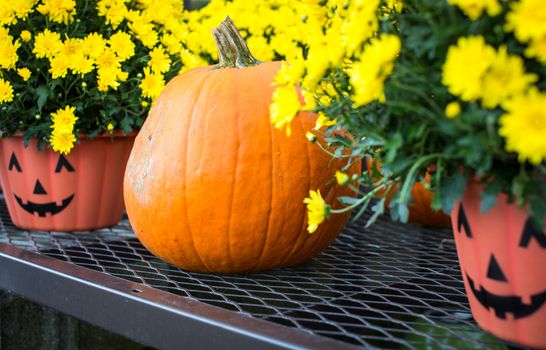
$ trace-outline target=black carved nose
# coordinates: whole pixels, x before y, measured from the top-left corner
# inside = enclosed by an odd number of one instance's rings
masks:
[[[507,280],[500,266],[495,258],[493,254],[492,254],[490,258],[487,274],[487,277],[494,280],[505,282],[507,282]]]
[[[47,193],[43,186],[42,185],[38,179],[35,184],[34,190],[33,193],[37,195],[47,195]]]

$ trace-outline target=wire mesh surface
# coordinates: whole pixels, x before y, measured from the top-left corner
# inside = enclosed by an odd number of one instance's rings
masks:
[[[432,230],[412,225],[401,225],[382,218],[370,229],[363,229],[366,218],[351,223],[333,244],[317,257],[300,267],[279,269],[251,274],[226,276],[186,272],[156,258],[141,245],[132,232],[128,220],[124,219],[113,228],[79,233],[48,232],[19,230],[13,226],[2,198],[0,209],[0,242],[9,244],[148,286],[230,310],[352,344],[383,349],[502,349],[514,348],[480,330],[473,321],[469,311],[450,230]]]

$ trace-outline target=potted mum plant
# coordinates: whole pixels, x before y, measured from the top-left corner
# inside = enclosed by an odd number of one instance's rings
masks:
[[[182,1],[163,1],[160,9],[147,1],[87,0],[23,0],[2,3],[0,9],[0,131],[0,171],[4,196],[14,224],[22,228],[49,230],[84,230],[112,225],[121,219],[123,209],[122,192],[122,178],[136,130],[141,126],[152,102],[160,93],[165,83],[181,69],[181,36],[185,31],[181,19],[183,15]]]
[[[539,348],[546,348],[546,269],[546,232],[544,228],[546,213],[546,41],[546,2],[533,0],[484,2],[407,0],[403,4],[391,1],[350,1],[344,6],[328,1],[330,20],[323,22],[321,34],[308,42],[308,55],[287,65],[278,77],[279,86],[274,102],[275,110],[283,111],[272,117],[278,126],[289,125],[294,110],[299,110],[287,93],[295,81],[302,81],[303,89],[316,103],[313,109],[330,119],[332,125],[315,133],[323,133],[331,145],[337,147],[336,157],[373,157],[376,162],[359,176],[362,187],[368,190],[358,199],[343,198],[348,208],[365,207],[374,199],[372,222],[384,209],[384,204],[390,199],[390,215],[394,220],[407,221],[413,199],[411,187],[418,181],[433,192],[431,207],[451,214],[454,234],[463,278],[473,315],[480,326],[496,335],[513,342]],[[320,223],[336,213],[324,199],[315,197],[308,200],[310,216]],[[344,138],[333,132],[341,126],[354,137]]]

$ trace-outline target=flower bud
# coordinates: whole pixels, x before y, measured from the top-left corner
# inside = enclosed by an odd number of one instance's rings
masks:
[[[307,139],[311,142],[313,143],[316,142],[317,138],[313,133],[309,132],[307,132],[306,135]]]
[[[445,109],[445,113],[448,118],[454,118],[458,116],[461,112],[461,107],[459,103],[457,102],[452,102],[448,104]]]
[[[335,176],[338,184],[343,186],[348,184],[350,180],[350,179],[349,175],[339,171],[336,171]]]

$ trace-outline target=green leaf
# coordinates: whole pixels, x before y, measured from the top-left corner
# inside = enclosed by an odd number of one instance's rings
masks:
[[[359,199],[354,197],[343,196],[341,197],[336,198],[343,204],[351,205],[354,204],[359,201]]]
[[[442,209],[441,195],[437,192],[434,192],[433,195],[431,204],[431,208],[435,211],[438,211]]]
[[[496,201],[497,193],[488,192],[484,190],[481,194],[481,200],[480,211],[483,213],[487,213],[496,203]]]
[[[383,214],[385,210],[385,202],[386,198],[384,197],[376,203],[372,208],[373,214],[368,220],[365,227],[367,228],[371,226],[374,222],[375,223],[379,216]]]
[[[441,186],[442,200],[442,208],[445,213],[451,213],[454,205],[455,201],[461,197],[466,187],[467,180],[464,176],[457,172],[452,176],[447,178],[443,185]]]
[[[356,215],[353,216],[353,221],[355,221],[359,219],[366,210],[368,206],[371,201],[371,199],[367,199],[361,206],[359,210]]]
[[[391,207],[391,218],[395,221],[400,221],[404,223],[407,223],[409,218],[409,210],[407,205],[399,202],[395,200],[392,200],[390,205]]]
[[[46,85],[42,85],[38,87],[37,87],[35,91],[36,91],[36,95],[38,96],[37,103],[38,108],[41,113],[43,107],[47,101],[49,96],[50,91]]]
[[[127,116],[126,116],[121,120],[120,125],[121,127],[125,133],[128,133],[132,131],[132,128],[133,120]]]

